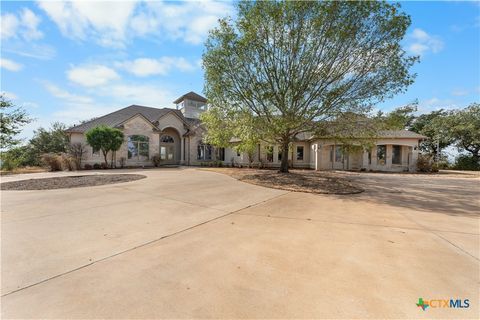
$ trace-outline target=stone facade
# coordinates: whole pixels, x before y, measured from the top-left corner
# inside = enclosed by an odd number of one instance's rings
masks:
[[[203,144],[205,131],[197,117],[205,110],[204,102],[185,101],[179,97],[177,107],[180,109],[159,109],[137,106],[131,106],[94,120],[94,124],[87,123],[68,130],[72,143],[81,143],[86,145],[86,152],[82,163],[92,165],[104,162],[103,154],[92,150],[86,142],[85,133],[88,128],[103,123],[115,123],[114,127],[124,131],[125,139],[120,149],[114,155],[115,166],[153,166],[153,156],[159,156],[164,164],[172,164],[197,166],[213,161],[222,161],[224,165],[238,165],[245,166],[249,164],[248,155],[239,153],[233,148],[220,149]],[[415,171],[419,150],[419,142],[424,137],[402,130],[397,136],[389,134],[374,141],[374,147],[370,150],[347,151],[334,141],[326,139],[314,139],[309,136],[292,143],[287,156],[290,166],[296,168],[308,168],[318,170],[362,170],[385,171]],[[253,158],[253,164],[268,167],[279,167],[281,162],[280,146],[275,145],[259,144]],[[112,155],[108,154],[108,160],[112,160]],[[140,136],[141,142],[135,141]]]

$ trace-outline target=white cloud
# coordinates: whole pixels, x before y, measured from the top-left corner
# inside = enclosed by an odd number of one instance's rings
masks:
[[[43,33],[37,29],[38,27],[41,21],[41,20],[34,12],[27,8],[23,8],[22,11],[18,17],[14,14],[8,13],[1,16],[1,36],[2,40],[6,40],[10,38],[15,38],[29,41],[39,39],[43,37]]]
[[[144,2],[130,1],[96,2],[78,1],[64,2],[39,1],[38,5],[56,24],[64,36],[73,39],[84,41],[93,39],[99,44],[106,47],[124,47],[127,41],[135,37],[148,37],[148,39],[160,39],[181,40],[195,45],[202,43],[211,28],[215,26],[218,19],[232,12],[232,4],[218,1],[208,1],[204,2],[190,1],[180,3],[172,2]]]
[[[418,109],[418,113],[426,113],[437,110],[444,109],[455,109],[459,107],[459,105],[454,101],[450,99],[441,99],[436,97],[432,97],[432,98],[420,101],[419,104]]]
[[[69,80],[80,85],[87,87],[93,87],[106,84],[111,81],[119,78],[118,74],[112,69],[102,65],[86,65],[84,66],[74,67],[67,71],[67,76]]]
[[[465,96],[469,94],[469,90],[468,90],[461,88],[457,88],[452,91],[452,95],[457,96]]]
[[[140,77],[144,77],[154,75],[166,75],[173,69],[185,72],[195,70],[195,66],[182,57],[162,57],[158,59],[141,58],[130,61],[117,62],[116,65],[117,67],[125,70],[135,75]]]
[[[15,36],[19,25],[19,21],[15,15],[11,14],[6,14],[1,16],[1,38],[3,39],[7,39]]]
[[[423,55],[428,52],[437,53],[443,49],[444,45],[443,41],[437,36],[430,35],[426,32],[419,28],[417,28],[409,35],[410,43],[407,48],[410,53],[417,55]]]
[[[164,107],[172,107],[173,98],[171,93],[155,85],[143,84],[119,84],[97,88],[96,93],[101,96],[105,96],[122,106],[125,106],[133,104],[142,105],[161,108]]]
[[[6,91],[2,91],[1,94],[3,96],[9,100],[14,100],[18,99],[17,95],[11,92]]]
[[[24,66],[20,64],[11,60],[3,58],[1,58],[0,61],[0,67],[13,72],[20,71],[23,67]]]
[[[37,3],[57,25],[64,36],[72,39],[85,40],[90,37],[94,38],[99,44],[108,47],[120,47],[124,46],[124,42],[127,34],[126,29],[130,18],[134,11],[136,5],[136,1],[119,1],[115,2],[105,1],[76,1],[62,2],[40,1]]]
[[[47,81],[43,82],[45,88],[55,97],[63,100],[70,103],[81,104],[90,104],[94,101],[90,97],[73,94],[60,88],[57,86]]]
[[[174,40],[180,39],[192,44],[201,44],[207,35],[209,30],[216,26],[218,19],[223,17],[232,13],[233,8],[230,3],[215,1],[207,1],[203,2],[191,1],[181,3],[169,2],[147,2],[141,9],[139,13],[132,18],[131,25],[132,29],[139,35],[148,35],[156,37],[159,35],[167,37]]]
[[[22,31],[23,35],[26,40],[32,40],[39,39],[43,37],[43,33],[37,29],[40,22],[41,21],[39,17],[33,13],[30,9],[24,8],[21,15],[21,25],[23,26],[24,30]]]

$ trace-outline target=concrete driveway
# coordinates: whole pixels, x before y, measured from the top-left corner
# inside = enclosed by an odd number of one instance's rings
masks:
[[[287,192],[242,183],[222,174],[187,168],[184,169],[131,170],[127,172],[144,174],[148,178],[134,182],[86,188],[39,191],[2,191],[2,318],[426,318],[479,318],[479,179],[428,176],[365,174],[351,177],[367,184],[367,193],[351,196],[329,196]],[[415,304],[420,299],[470,299],[470,308],[428,308],[425,312]],[[43,173],[2,178],[2,181],[66,174]]]

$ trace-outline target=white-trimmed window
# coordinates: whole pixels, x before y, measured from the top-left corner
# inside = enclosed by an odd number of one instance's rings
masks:
[[[343,155],[342,146],[337,146],[339,145],[335,146],[335,162],[342,162],[343,160]]]
[[[304,157],[304,146],[297,146],[296,149],[296,160],[303,161]]]
[[[197,146],[197,160],[211,160],[212,158],[212,146],[208,144],[204,144],[203,142],[199,142]]]
[[[377,148],[377,164],[382,165],[384,165],[386,162],[386,145],[378,145]]]
[[[399,145],[393,145],[392,148],[392,164],[400,165],[402,160],[402,147]]]
[[[268,146],[265,148],[266,152],[266,158],[267,162],[273,162],[273,148],[274,150],[273,146]]]
[[[141,161],[145,161],[149,159],[149,137],[142,135],[129,135],[127,144],[128,152],[128,159],[136,160]]]

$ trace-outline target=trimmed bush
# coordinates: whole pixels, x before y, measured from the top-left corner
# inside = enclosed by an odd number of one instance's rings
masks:
[[[480,170],[480,164],[475,158],[470,155],[459,155],[456,159],[455,164],[453,168],[459,170],[469,170],[476,171]]]
[[[93,166],[93,170],[94,169],[96,170],[101,169],[101,167],[99,163],[95,163]]]
[[[92,165],[88,164],[85,164],[84,167],[85,170],[91,170],[92,169]]]
[[[433,172],[438,172],[438,165],[434,163],[433,158],[428,155],[420,154],[418,155],[417,164],[417,171],[422,172],[428,173]]]
[[[50,153],[46,153],[41,156],[41,159],[42,163],[48,167],[50,171],[61,171],[63,168],[62,164],[63,160],[61,156],[56,154]]]
[[[155,167],[159,167],[161,163],[162,159],[161,161],[160,155],[155,155],[152,157],[152,161]]]

